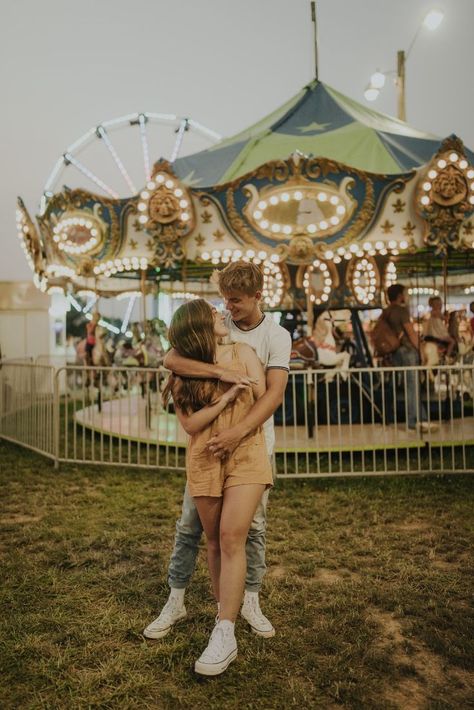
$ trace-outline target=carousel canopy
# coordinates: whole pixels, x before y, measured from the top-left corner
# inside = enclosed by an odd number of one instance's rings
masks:
[[[361,170],[375,173],[396,174],[427,164],[440,147],[441,139],[431,134],[420,131],[399,120],[372,110],[336,91],[322,82],[313,81],[281,107],[244,131],[221,142],[217,146],[177,160],[173,166],[178,177],[188,184],[199,187],[221,184],[239,177],[272,160],[284,159],[298,150],[307,155],[332,159]],[[474,154],[466,150],[472,163]]]

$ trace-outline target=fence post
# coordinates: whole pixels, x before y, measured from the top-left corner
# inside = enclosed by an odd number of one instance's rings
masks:
[[[60,409],[59,378],[59,374],[60,370],[56,370],[54,373],[53,400],[53,442],[54,464],[54,468],[58,470],[59,464],[59,443],[60,421]]]

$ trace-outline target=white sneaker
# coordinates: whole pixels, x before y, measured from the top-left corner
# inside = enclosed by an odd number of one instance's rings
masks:
[[[249,596],[245,595],[243,604],[241,610],[241,615],[248,623],[255,634],[262,637],[269,638],[275,636],[275,630],[271,623],[260,609],[258,595]]]
[[[234,633],[233,627],[228,626],[223,622],[219,622],[213,630],[207,647],[200,657],[195,663],[195,672],[202,675],[209,676],[215,676],[223,673],[237,656],[237,645]]]
[[[159,616],[152,623],[147,626],[143,632],[143,634],[146,638],[155,639],[159,639],[167,635],[175,623],[186,617],[187,613],[184,604],[180,603],[174,599],[168,599]]]

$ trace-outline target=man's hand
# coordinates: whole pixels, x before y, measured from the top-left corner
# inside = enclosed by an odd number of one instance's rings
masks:
[[[223,458],[231,454],[239,444],[243,435],[241,431],[236,427],[231,427],[233,428],[226,429],[214,435],[207,443],[207,447],[217,458]]]
[[[242,375],[232,370],[222,369],[218,379],[222,382],[232,384],[242,384],[248,386],[257,383],[258,380],[249,377],[245,375]]]

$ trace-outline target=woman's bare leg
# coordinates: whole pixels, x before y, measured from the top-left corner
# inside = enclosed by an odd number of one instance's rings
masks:
[[[219,533],[222,504],[223,499],[221,498],[202,496],[193,497],[207,540],[207,554],[208,566],[213,590],[217,603],[220,599],[219,588],[220,573],[221,567]]]
[[[246,557],[245,546],[248,532],[258,504],[261,499],[265,486],[261,484],[250,484],[231,487],[224,490],[224,498],[220,520],[220,581],[219,590],[220,612],[220,620],[229,620],[234,623],[242,600],[246,570]]]

